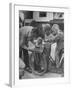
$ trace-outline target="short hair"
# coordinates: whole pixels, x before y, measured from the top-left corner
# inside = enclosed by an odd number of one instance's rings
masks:
[[[44,27],[44,31],[47,32],[45,31],[50,31],[51,29],[51,28],[50,24],[46,24]]]

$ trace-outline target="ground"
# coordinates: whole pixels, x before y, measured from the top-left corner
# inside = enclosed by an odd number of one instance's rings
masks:
[[[22,79],[27,79],[40,78],[49,78],[54,77],[52,78],[57,77],[63,77],[63,74],[56,73],[48,72],[41,76],[36,75],[32,73],[30,73],[27,71],[25,71],[24,74],[24,76],[22,76]]]
[[[44,75],[40,76],[36,75],[32,73],[27,72],[29,71],[24,70],[24,76],[22,76],[22,79],[27,79],[40,78],[49,78],[62,77],[64,76],[64,72],[62,71],[65,69],[60,68],[62,69],[58,69],[56,68],[54,63],[52,64],[53,63],[49,64],[48,69],[48,70]]]
[[[64,76],[64,68],[56,68],[54,64],[51,64],[51,66],[50,64],[46,73],[43,74],[45,75],[40,76],[36,75],[25,70],[24,71],[24,76],[23,74],[22,79],[27,79],[40,78],[49,78],[62,77]]]

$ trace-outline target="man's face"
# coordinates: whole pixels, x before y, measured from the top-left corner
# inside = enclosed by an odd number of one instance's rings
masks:
[[[56,30],[53,30],[52,33],[54,35],[58,34],[57,33]]]
[[[52,34],[54,35],[58,34],[59,30],[59,25],[55,24],[52,26]]]
[[[47,35],[49,35],[50,33],[47,29],[45,33]]]
[[[56,28],[53,28],[52,31],[53,36],[54,35],[58,34],[58,30],[60,29]]]

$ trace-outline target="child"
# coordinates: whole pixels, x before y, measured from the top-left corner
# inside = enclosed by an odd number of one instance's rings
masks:
[[[41,37],[38,37],[36,44],[36,47],[40,50],[38,51],[42,52],[44,48],[43,41]]]

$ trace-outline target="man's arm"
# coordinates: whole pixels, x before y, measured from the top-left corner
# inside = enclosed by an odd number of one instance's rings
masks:
[[[50,34],[46,40],[44,40],[50,42],[54,41],[55,37],[54,35]]]
[[[61,32],[55,36],[54,41],[55,42],[61,39],[62,41],[64,38],[63,32],[62,34]]]
[[[60,39],[65,37],[64,36],[63,33],[60,33],[56,35],[55,36],[51,35],[49,37],[47,40],[47,41],[52,42],[56,42]]]

